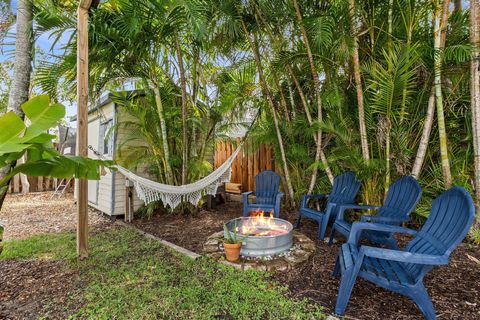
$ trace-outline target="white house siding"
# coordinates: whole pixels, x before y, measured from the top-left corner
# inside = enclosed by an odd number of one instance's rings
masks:
[[[113,177],[114,173],[107,169],[107,174],[102,176],[99,181],[89,181],[89,187],[97,188],[95,197],[90,191],[89,193],[89,205],[106,214],[112,215],[112,211]],[[88,140],[88,144],[92,146],[98,152],[103,153],[103,137],[101,137],[101,124],[106,122],[114,117],[114,104],[110,102],[105,105],[90,113],[88,118],[89,122],[88,131],[89,129]],[[90,149],[88,155],[92,158],[98,158]],[[111,158],[107,155],[104,155],[105,158]]]

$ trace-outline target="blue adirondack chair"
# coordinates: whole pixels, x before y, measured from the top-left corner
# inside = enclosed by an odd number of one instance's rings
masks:
[[[255,176],[255,189],[256,203],[249,203],[249,195],[254,192],[247,192],[243,193],[243,216],[248,216],[252,210],[261,210],[267,212],[274,211],[274,217],[278,218],[280,213],[280,202],[284,194],[278,191],[280,184],[280,176],[274,172],[269,170],[267,170],[260,173]]]
[[[299,216],[296,223],[296,228],[300,227],[302,217],[306,217],[314,220],[319,224],[318,239],[323,239],[325,234],[326,228],[329,221],[334,221],[341,205],[346,204],[353,204],[356,196],[360,188],[361,184],[356,178],[355,173],[351,172],[346,172],[341,175],[336,177],[333,184],[332,190],[330,194],[304,195],[302,196]],[[327,198],[326,206],[324,211],[319,211],[308,207],[308,200],[321,199],[323,198]]]
[[[422,189],[416,179],[410,176],[404,176],[393,183],[390,187],[386,198],[382,206],[360,205],[342,205],[337,216],[336,220],[333,225],[330,236],[329,245],[332,244],[335,232],[338,231],[348,239],[352,224],[344,219],[344,213],[346,209],[374,209],[379,211],[376,215],[368,216],[362,216],[360,222],[372,222],[393,225],[400,225],[409,219],[409,215],[415,207],[420,199],[422,193]],[[362,233],[362,237],[378,244],[384,244],[394,249],[398,249],[397,243],[391,232],[379,232],[367,231]]]
[[[435,266],[448,264],[450,254],[460,243],[465,237],[473,222],[475,211],[472,199],[466,190],[460,187],[453,187],[442,194],[433,201],[429,217],[419,232],[398,226],[373,223],[357,222],[353,224],[348,243],[343,244],[337,258],[334,275],[341,275],[341,281],[336,303],[335,312],[340,315],[344,313],[350,297],[353,286],[358,276],[377,285],[410,298],[415,302],[427,320],[436,319],[435,310],[423,283],[424,276]],[[358,246],[360,233],[365,230],[404,233],[415,235],[403,251],[365,246]]]

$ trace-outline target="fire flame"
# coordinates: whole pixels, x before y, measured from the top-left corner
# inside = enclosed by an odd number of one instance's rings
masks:
[[[257,210],[250,213],[250,217],[242,221],[242,225],[236,228],[237,232],[243,235],[250,236],[270,236],[283,234],[288,233],[288,227],[284,224],[277,224],[273,216],[273,211],[270,212],[268,217],[265,216],[265,212],[261,210]]]

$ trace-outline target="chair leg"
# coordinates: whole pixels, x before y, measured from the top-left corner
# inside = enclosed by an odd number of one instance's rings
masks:
[[[342,275],[335,308],[335,313],[339,315],[343,315],[348,304],[351,294],[354,285],[359,271],[358,269],[354,266],[345,270]]]
[[[413,290],[416,290],[414,291],[410,294],[409,295],[412,300],[416,303],[420,310],[427,320],[435,320],[436,318],[436,313],[434,307],[425,287],[422,284]]]
[[[396,240],[393,236],[393,235],[388,238],[387,237],[386,243],[390,250],[391,249],[396,250],[400,250],[400,248],[399,248]]]
[[[295,227],[297,229],[300,227],[302,215],[300,212],[296,222]]]
[[[319,240],[323,240],[324,238],[323,223],[322,221],[318,221],[318,230],[317,239]]]
[[[318,238],[319,240],[323,240],[325,236],[326,229],[328,222],[328,220],[323,217],[324,218],[319,221],[319,225]]]
[[[340,275],[340,264],[338,254],[337,256],[335,266],[333,271],[332,274],[333,277],[339,277]]]
[[[330,246],[334,243],[333,242],[335,231],[335,224],[333,224],[332,227],[330,234],[328,245],[329,246]]]

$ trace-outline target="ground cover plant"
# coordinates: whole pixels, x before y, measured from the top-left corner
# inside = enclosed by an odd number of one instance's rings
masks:
[[[55,263],[56,270],[52,273],[62,272],[72,278],[64,284],[71,292],[63,292],[64,314],[72,318],[111,319],[215,319],[299,319],[324,318],[320,308],[306,301],[285,297],[286,288],[277,282],[270,280],[267,274],[251,270],[243,272],[203,258],[195,261],[175,253],[153,240],[146,238],[130,228],[122,227],[112,227],[95,233],[91,238],[92,251],[89,259],[82,261],[76,259],[74,234],[69,233],[38,235],[22,240],[7,240],[4,245],[4,252],[0,258],[1,269],[21,263]],[[0,315],[5,312],[5,298],[15,299],[15,295],[8,296],[14,286],[30,286],[18,280],[14,283],[7,284],[4,294],[0,295]],[[49,308],[59,308],[54,299],[45,303],[46,307],[38,306],[37,316],[49,315]],[[15,315],[15,308],[11,308],[12,314],[2,314],[7,317]],[[32,288],[31,293],[38,289]],[[23,308],[17,308],[22,312]]]

